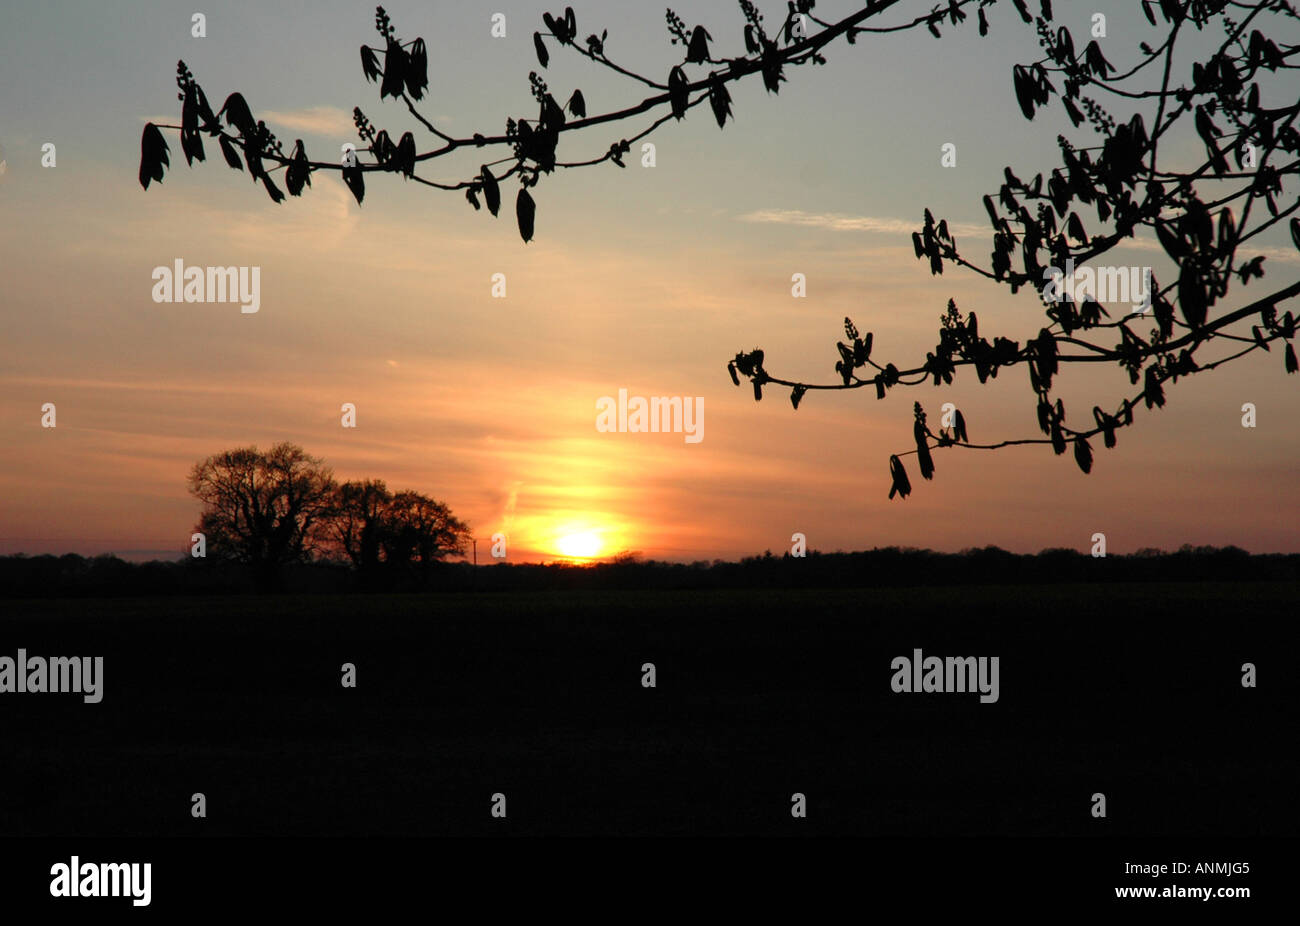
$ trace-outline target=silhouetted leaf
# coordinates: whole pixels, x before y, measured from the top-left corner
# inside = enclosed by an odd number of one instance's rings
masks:
[[[739,386],[740,382],[734,361],[730,361],[727,366],[728,372],[732,381],[735,386]]]
[[[500,194],[498,182],[488,167],[484,164],[481,168],[480,176],[486,203],[489,211],[493,216],[497,216],[500,205]]]
[[[396,39],[390,36],[385,54],[383,77],[381,85],[381,99],[389,96],[396,98],[401,96],[404,89],[409,60],[407,54]]]
[[[423,38],[417,38],[413,44],[408,57],[405,75],[405,84],[412,97],[417,100],[422,99],[424,90],[427,86],[427,51]]]
[[[1097,41],[1093,39],[1085,49],[1085,62],[1093,73],[1104,78],[1115,69],[1104,56]]]
[[[1182,265],[1178,285],[1179,307],[1188,325],[1194,329],[1204,326],[1208,308],[1203,283],[1193,262],[1189,260]]]
[[[1229,168],[1226,158],[1217,146],[1215,139],[1223,133],[1215,126],[1212,119],[1204,106],[1197,106],[1195,113],[1194,123],[1197,131],[1206,147],[1209,158],[1212,163],[1215,174],[1220,175],[1227,172]]]
[[[780,53],[775,43],[766,41],[762,58],[761,68],[765,89],[771,93],[779,93],[779,84],[786,80],[783,71],[783,61]]]
[[[673,115],[679,120],[683,117],[687,109],[689,101],[689,82],[681,66],[675,66],[670,73],[668,84],[670,100]]]
[[[363,73],[367,80],[372,82],[379,78],[382,72],[379,67],[377,56],[374,49],[368,46],[363,45],[360,50],[363,69]]]
[[[1058,29],[1056,47],[1054,57],[1058,64],[1064,65],[1072,61],[1075,56],[1072,38],[1068,30],[1063,26]]]
[[[1013,79],[1015,94],[1021,109],[1026,118],[1032,120],[1034,113],[1034,99],[1035,95],[1033,81],[1028,72],[1022,65],[1017,64],[1013,68]]]
[[[697,25],[693,31],[689,41],[686,59],[687,63],[706,63],[710,57],[708,46],[711,36],[704,27]]]
[[[1092,468],[1093,456],[1091,448],[1086,439],[1082,437],[1077,437],[1074,441],[1074,454],[1076,462],[1083,473],[1088,474]]]
[[[928,438],[925,427],[919,419],[914,424],[914,439],[917,447],[918,465],[922,477],[927,480],[932,479],[935,469],[933,461],[928,445]]]
[[[575,89],[567,104],[570,113],[575,117],[581,119],[586,117],[587,111],[584,97],[580,89]]]
[[[892,500],[896,494],[905,499],[911,493],[912,489],[905,468],[897,455],[891,455],[889,462],[892,483],[888,497]]]
[[[397,146],[397,151],[395,160],[399,171],[407,178],[413,176],[416,160],[416,144],[412,133],[408,131],[401,138]]]
[[[525,243],[529,242],[533,237],[534,232],[535,204],[531,196],[526,189],[520,188],[517,199],[516,208],[518,225],[521,236]]]
[[[386,131],[381,131],[377,137],[378,147],[382,150],[382,154],[380,158],[384,164],[395,166],[399,171],[401,168],[398,148]]]
[[[1147,408],[1163,407],[1165,403],[1165,397],[1159,374],[1156,367],[1150,366],[1145,370],[1144,379],[1144,400]]]
[[[264,175],[264,171],[261,158],[260,153],[254,145],[251,138],[245,141],[244,156],[251,178],[255,182]]]
[[[185,88],[185,102],[181,106],[181,150],[185,155],[185,163],[192,166],[196,160],[201,161],[206,160],[203,149],[203,135],[199,135],[199,97],[198,86],[188,82]]]
[[[243,165],[235,145],[224,135],[219,138],[219,144],[227,164],[232,168],[242,172]]]
[[[1287,342],[1285,350],[1284,364],[1287,374],[1295,374],[1300,367],[1297,362],[1297,357],[1293,343]]]
[[[1115,418],[1106,414],[1098,407],[1094,407],[1093,411],[1094,417],[1099,427],[1103,429],[1104,443],[1107,448],[1114,448],[1116,444],[1115,430],[1118,422]]]
[[[992,224],[996,228],[999,223],[999,218],[992,198],[986,194],[983,198],[983,202]],[[917,254],[919,259],[920,253]]]
[[[256,123],[244,98],[240,93],[236,92],[228,96],[218,116],[225,114],[227,125],[235,126],[245,138],[251,137],[256,132]]]
[[[343,167],[342,172],[343,178],[360,206],[364,198],[365,190],[363,171],[358,163],[351,166]]]
[[[806,391],[806,387],[802,386],[794,386],[790,397],[793,408],[797,410],[801,400]]]
[[[963,416],[961,410],[956,410],[954,416],[954,427],[955,433],[958,439],[963,442],[968,442],[968,437],[966,424]]]
[[[1064,453],[1066,448],[1066,443],[1060,423],[1058,419],[1054,418],[1050,421],[1049,431],[1049,435],[1055,454],[1060,455]]]
[[[1063,98],[1063,105],[1066,110],[1068,116],[1075,127],[1080,126],[1084,120],[1084,116],[1075,104],[1068,98]]]
[[[855,365],[860,365],[864,364],[869,360],[872,348],[873,340],[873,333],[867,332],[865,339],[855,338],[854,351],[854,359]]]
[[[1300,219],[1292,218],[1289,223],[1289,230],[1293,243],[1298,250],[1300,250]]]
[[[311,171],[302,140],[297,139],[291,157],[291,162],[287,168],[285,180],[290,195],[299,197],[304,186],[310,186],[310,175]]]
[[[552,94],[546,93],[543,101],[541,121],[547,128],[560,129],[565,125],[566,121],[563,110],[555,100]]]
[[[141,159],[139,171],[139,180],[143,188],[147,190],[151,181],[161,182],[164,176],[164,167],[169,165],[169,156],[168,147],[164,137],[156,125],[150,122],[145,125],[141,140]]]
[[[205,161],[205,153],[202,141],[202,137],[197,130],[187,131],[182,130],[180,137],[182,149],[189,166],[194,160]]]
[[[540,32],[535,32],[533,37],[536,54],[540,65],[545,68],[549,65],[549,54]]]
[[[1066,226],[1067,230],[1071,237],[1081,244],[1088,244],[1088,239],[1083,224],[1077,213],[1071,213]]]
[[[716,73],[710,75],[709,101],[719,128],[723,128],[727,117],[732,115],[731,104],[731,98],[725,85]]]
[[[220,134],[220,126],[216,116],[213,112],[202,88],[196,84],[192,84],[196,97],[197,110],[201,121],[200,130],[207,132],[211,137]]]
[[[285,199],[285,195],[274,183],[269,174],[263,172],[261,176],[262,181],[269,195],[274,202],[279,203]]]
[[[466,189],[466,197],[468,202],[474,207],[476,211],[480,210],[481,206],[473,186]]]

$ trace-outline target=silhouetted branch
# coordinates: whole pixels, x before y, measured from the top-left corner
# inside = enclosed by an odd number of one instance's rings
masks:
[[[1032,17],[1024,0],[1012,0],[1024,20],[1035,24],[1045,54],[1038,61],[1012,69],[1017,102],[1028,120],[1056,94],[1076,128],[1086,120],[1102,138],[1101,146],[1082,149],[1059,137],[1063,166],[1025,184],[1008,169],[997,199],[983,198],[994,232],[992,266],[986,269],[961,256],[944,220],[936,223],[928,209],[922,229],[912,236],[917,258],[927,260],[934,275],[950,262],[1017,290],[1024,285],[1037,289],[1049,323],[1024,345],[1008,338],[981,338],[974,315],[964,318],[950,299],[938,344],[923,364],[907,371],[871,360],[872,335],[862,338],[847,318],[844,327],[851,344],[838,343],[840,383],[810,384],[773,377],[764,370],[762,350],[738,354],[727,366],[734,382],[747,375],[758,399],[766,385],[788,386],[796,409],[807,390],[875,387],[879,399],[896,385],[950,384],[959,366],[974,366],[982,383],[1009,366],[1027,365],[1037,402],[1039,427],[1047,437],[972,444],[959,411],[954,429],[931,431],[919,402],[914,406],[917,449],[890,457],[891,497],[912,491],[900,457],[917,454],[925,479],[933,476],[932,448],[998,449],[1012,445],[1050,443],[1058,455],[1073,443],[1077,465],[1089,473],[1093,454],[1087,439],[1103,433],[1107,447],[1115,446],[1115,431],[1133,423],[1132,409],[1140,402],[1153,409],[1165,405],[1164,384],[1213,369],[1284,339],[1284,371],[1297,372],[1294,313],[1277,314],[1281,304],[1300,295],[1299,281],[1235,310],[1210,315],[1237,276],[1241,286],[1264,276],[1262,255],[1236,265],[1241,246],[1300,210],[1300,199],[1282,208],[1283,180],[1300,173],[1300,160],[1271,164],[1278,153],[1300,154],[1300,136],[1294,127],[1300,103],[1273,108],[1261,105],[1260,75],[1298,69],[1292,62],[1300,47],[1276,44],[1251,23],[1266,13],[1296,19],[1288,4],[1191,0],[1144,2],[1141,7],[1153,27],[1158,7],[1169,31],[1155,49],[1143,43],[1143,60],[1119,74],[1094,41],[1077,54],[1067,28],[1051,29],[1051,2],[1041,2],[1042,16]],[[1061,294],[1060,283],[1073,271],[1134,237],[1140,227],[1152,231],[1177,270],[1175,281],[1160,288],[1147,278],[1155,328],[1144,338],[1133,329],[1135,315],[1109,321],[1110,313],[1088,292],[1081,301]],[[1142,389],[1109,415],[1093,407],[1095,426],[1077,430],[1066,425],[1064,403],[1051,397],[1052,381],[1062,363],[1117,363]],[[1194,64],[1192,86],[1171,86],[1172,61],[1181,27],[1189,21],[1201,32],[1218,17],[1227,38],[1207,60]],[[1207,159],[1192,171],[1158,170],[1158,142],[1186,117],[1192,117]],[[1092,86],[1127,100],[1157,100],[1154,129],[1148,138],[1140,112],[1121,125],[1081,89]],[[1163,57],[1159,89],[1133,89],[1117,86]],[[1218,337],[1246,347],[1213,360],[1199,361],[1196,352]],[[1093,205],[1098,221],[1115,226],[1111,233],[1087,235],[1079,207]],[[1240,183],[1227,195],[1205,198],[1200,189]],[[1248,337],[1226,329],[1258,315]],[[1094,340],[1104,331],[1118,331],[1121,341],[1112,347]],[[1262,199],[1270,214],[1251,224],[1253,206]],[[1292,241],[1300,250],[1300,220],[1289,218]],[[1239,222],[1227,205],[1245,199]],[[866,379],[855,372],[867,365],[880,372]],[[988,27],[982,2],[979,13],[982,35]],[[1227,154],[1235,156],[1239,170],[1229,169]],[[1215,123],[1218,117],[1232,123],[1226,131]],[[1294,92],[1294,83],[1282,83],[1281,93]],[[1239,22],[1228,9],[1247,12]],[[1064,352],[1062,345],[1073,345],[1083,352]],[[1048,74],[1064,79],[1059,90]]]

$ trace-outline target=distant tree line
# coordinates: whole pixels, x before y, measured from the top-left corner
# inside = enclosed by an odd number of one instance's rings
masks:
[[[284,441],[263,452],[251,445],[215,454],[195,464],[188,478],[189,491],[204,505],[196,529],[202,535],[203,559],[215,564],[236,564],[246,567],[258,589],[279,588],[287,567],[313,563],[348,563],[360,575],[363,588],[384,583],[393,574],[408,575],[465,552],[470,533],[468,525],[456,518],[446,504],[412,490],[393,492],[380,480],[337,482],[323,460],[310,456],[299,446]]]
[[[706,589],[1033,585],[1072,583],[1203,582],[1295,582],[1300,578],[1300,554],[1251,555],[1242,549],[1186,546],[1175,552],[1148,550],[1100,558],[1066,549],[1049,549],[1036,554],[1016,554],[993,547],[950,553],[891,547],[851,553],[809,553],[806,558],[767,555],[729,562],[664,563],[627,557],[591,565],[502,563],[479,567],[463,562],[431,562],[427,568],[383,571],[368,575],[346,560],[320,558],[288,564],[281,571],[277,588],[292,593],[336,594],[364,591],[475,591],[510,592]],[[188,557],[172,562],[129,563],[109,554],[88,558],[74,554],[31,556],[0,556],[0,597],[121,596],[193,596],[251,593],[265,588],[254,566],[233,560],[207,562]]]

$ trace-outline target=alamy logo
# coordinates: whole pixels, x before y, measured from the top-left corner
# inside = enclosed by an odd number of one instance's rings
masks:
[[[699,443],[703,438],[703,397],[678,396],[668,397],[655,396],[648,399],[641,396],[628,396],[626,388],[620,388],[617,400],[609,396],[602,396],[596,400],[597,414],[595,424],[596,430],[602,433],[643,433],[648,432],[683,433],[686,443]]]
[[[258,313],[260,306],[260,267],[216,267],[184,266],[182,259],[177,258],[172,267],[160,266],[154,268],[152,278],[155,282],[151,293],[154,303],[205,303],[219,302],[240,303],[242,314]]]
[[[78,856],[73,855],[68,863],[57,863],[51,867],[50,872],[53,876],[50,886],[50,894],[55,897],[131,897],[134,906],[148,906],[151,901],[151,863],[81,863]]]
[[[1041,292],[1045,301],[1060,302],[1068,299],[1076,303],[1090,299],[1102,304],[1128,303],[1134,306],[1132,313],[1146,312],[1152,305],[1151,267],[1123,266],[1080,267],[1076,269],[1073,258],[1067,258],[1064,272],[1058,267],[1044,267],[1043,278],[1047,284]]]
[[[980,693],[980,703],[996,703],[999,697],[999,657],[924,657],[920,648],[914,650],[911,658],[904,656],[895,657],[890,663],[894,672],[890,687],[896,693]]]
[[[16,657],[0,657],[0,694],[11,693],[81,693],[85,703],[99,703],[103,696],[103,657],[28,657],[25,649],[19,648]]]

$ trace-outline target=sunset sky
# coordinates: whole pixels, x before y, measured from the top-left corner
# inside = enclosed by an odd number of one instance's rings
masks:
[[[294,441],[332,465],[338,479],[373,477],[443,499],[483,538],[506,532],[512,561],[558,558],[566,537],[596,535],[601,556],[630,550],[658,559],[697,560],[786,551],[795,531],[824,552],[896,545],[952,550],[991,544],[1026,553],[1053,546],[1087,550],[1099,530],[1113,553],[1192,544],[1238,545],[1254,552],[1299,551],[1300,376],[1285,376],[1280,349],[1167,386],[1168,402],[1097,453],[1091,476],[1047,447],[937,451],[935,481],[923,482],[908,457],[914,494],[889,502],[889,454],[911,449],[912,403],[960,406],[974,441],[1040,436],[1023,367],[982,388],[968,367],[951,387],[808,394],[796,413],[782,389],[759,401],[730,382],[724,365],[739,350],[763,347],[772,375],[831,383],[844,315],[874,335],[874,359],[913,367],[933,348],[947,299],[979,315],[981,333],[1026,340],[1044,324],[1038,300],[949,267],[940,278],[914,257],[909,236],[928,206],[983,263],[991,246],[981,195],[998,190],[1005,164],[1027,179],[1060,163],[1055,134],[1095,143],[1054,107],[1027,123],[1012,97],[1011,63],[1038,57],[1037,37],[1008,4],[991,11],[992,35],[981,41],[971,20],[937,42],[924,31],[832,44],[827,67],[792,68],[778,96],[754,79],[731,85],[735,120],[720,132],[706,105],[655,132],[657,166],[643,169],[635,146],[624,171],[610,164],[554,172],[537,187],[536,239],[525,246],[514,224],[515,181],[504,182],[501,218],[474,211],[462,196],[371,173],[360,208],[335,173],[317,172],[304,196],[276,205],[205,138],[208,163],[187,168],[174,132],[166,180],[144,192],[136,179],[144,123],[179,123],[175,63],[183,58],[215,106],[238,89],[288,148],[300,137],[314,160],[337,160],[356,105],[395,138],[412,129],[423,152],[437,143],[361,73],[357,47],[377,42],[371,4],[351,2],[205,4],[207,38],[191,38],[192,4],[122,2],[91,5],[56,1],[8,6],[0,16],[0,282],[0,552],[180,556],[199,513],[184,484],[194,461],[232,446]],[[547,7],[536,1],[429,3],[387,3],[400,37],[424,36],[430,57],[425,114],[456,136],[503,133],[507,116],[534,118],[532,34]],[[662,81],[676,60],[660,4],[575,3],[580,36],[607,29],[610,57]],[[155,304],[151,271],[181,258],[188,265],[261,267],[261,311],[244,315],[237,304]],[[633,395],[703,396],[705,435],[598,433],[595,402],[622,389]],[[638,103],[648,90],[552,44],[545,79],[561,102],[580,86],[591,114]],[[1092,364],[1064,371],[1059,392],[1076,423],[1134,391],[1117,366]],[[1118,65],[1154,34],[1132,3],[1104,3],[1057,14],[1085,42],[1092,8],[1111,9],[1105,52]],[[710,29],[716,55],[741,54],[743,19],[735,2],[675,0],[675,12]],[[1267,255],[1265,280],[1228,294],[1231,308],[1300,277],[1300,257],[1281,228],[1249,252]],[[561,137],[561,159],[590,159],[649,124],[646,116]],[[423,165],[422,176],[460,181],[508,152],[501,147]],[[1113,261],[1168,266],[1153,239],[1113,252]],[[857,4],[822,0],[816,12],[837,19]],[[1258,428],[1241,427],[1242,403],[1258,406]],[[57,428],[39,426],[44,402],[57,404]],[[807,275],[807,299],[791,297],[791,274]],[[507,37],[489,37],[494,11],[506,14]],[[340,427],[344,402],[356,404],[358,428]],[[957,145],[957,167],[939,166],[944,142]],[[492,274],[506,274],[507,298],[491,298]],[[56,144],[57,167],[40,167],[44,143]],[[780,19],[785,3],[764,2],[769,23]],[[1203,154],[1184,134],[1186,164]]]

